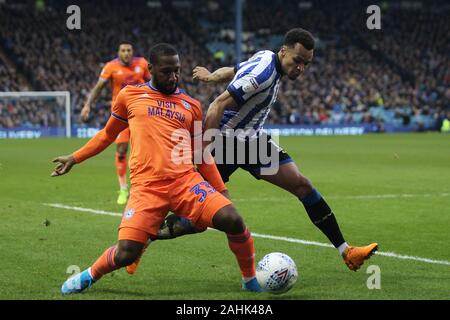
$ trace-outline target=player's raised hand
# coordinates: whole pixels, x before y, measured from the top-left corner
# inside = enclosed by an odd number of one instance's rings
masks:
[[[76,164],[75,160],[72,155],[68,155],[70,156],[60,156],[52,160],[53,163],[57,163],[56,167],[55,168],[51,174],[52,177],[59,176],[68,173],[75,164]]]
[[[85,122],[87,121],[89,116],[90,110],[91,109],[89,104],[86,103],[83,107],[81,111],[81,112],[80,116],[82,121]]]
[[[211,73],[209,70],[204,67],[198,66],[196,66],[193,70],[193,78],[192,76],[193,81],[200,81],[207,82],[210,80],[209,76]]]

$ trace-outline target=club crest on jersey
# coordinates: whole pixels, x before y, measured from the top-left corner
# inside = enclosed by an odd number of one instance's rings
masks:
[[[182,105],[183,105],[185,109],[190,110],[191,109],[191,105],[187,102],[183,100],[182,101]]]
[[[132,218],[135,212],[136,211],[132,208],[128,209],[127,209],[124,214],[124,218],[127,219],[128,219]]]
[[[141,71],[141,67],[140,66],[136,66],[134,69],[135,74],[136,73],[140,73]]]
[[[247,93],[248,91],[249,93],[252,89],[256,90],[260,87],[259,86],[255,78],[253,77],[249,78],[251,79],[245,81],[242,87],[243,91]]]

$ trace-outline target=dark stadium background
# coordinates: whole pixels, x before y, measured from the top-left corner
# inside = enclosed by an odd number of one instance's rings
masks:
[[[449,1],[376,1],[352,0],[338,1],[306,0],[286,1],[242,0],[242,60],[263,49],[278,50],[283,34],[292,27],[302,27],[311,31],[318,41],[313,64],[299,81],[283,83],[278,99],[268,120],[268,124],[341,126],[364,125],[368,131],[439,131],[450,107],[450,36]],[[235,1],[218,0],[152,1],[143,0],[125,1],[16,1],[2,0],[0,4],[0,91],[67,91],[71,92],[72,124],[81,127],[102,127],[109,116],[110,94],[109,89],[104,91],[88,123],[81,123],[79,114],[87,95],[95,83],[105,62],[115,58],[119,41],[126,39],[134,44],[135,54],[146,57],[150,47],[157,42],[172,42],[182,54],[182,85],[191,95],[200,100],[205,108],[225,87],[218,85],[198,85],[191,80],[193,66],[201,65],[211,69],[236,64],[235,49]],[[25,103],[19,99],[0,100],[0,129],[65,127],[62,107],[53,101],[47,102],[37,99]],[[376,3],[381,9],[382,30],[368,30],[366,7]],[[81,8],[81,30],[68,30],[66,8],[74,3]]]

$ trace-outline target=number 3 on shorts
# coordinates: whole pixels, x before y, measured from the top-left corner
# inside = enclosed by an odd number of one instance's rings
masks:
[[[201,203],[202,203],[208,194],[208,193],[212,193],[216,191],[208,182],[204,181],[203,181],[191,188],[190,191],[191,192],[195,193],[197,195],[201,195],[198,201]],[[207,190],[201,188],[201,186],[203,186],[210,190]]]

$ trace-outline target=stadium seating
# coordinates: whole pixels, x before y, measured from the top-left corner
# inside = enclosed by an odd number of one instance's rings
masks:
[[[245,4],[243,18],[244,59],[260,49],[278,50],[283,33],[293,27],[301,26],[311,31],[318,40],[314,62],[300,81],[283,83],[277,102],[268,123],[287,124],[336,124],[367,123],[419,130],[437,129],[441,126],[437,122],[450,106],[450,74],[448,30],[450,30],[449,7],[444,1],[438,1],[430,8],[424,2],[420,11],[402,8],[395,2],[383,5],[383,25],[381,31],[370,31],[365,28],[366,12],[361,10],[363,1],[350,0],[345,2],[313,1],[308,9],[308,2],[288,1],[247,0]],[[110,94],[109,89],[104,91],[87,124],[80,123],[79,113],[89,91],[95,83],[104,63],[115,57],[118,41],[128,39],[134,43],[136,55],[146,56],[149,48],[157,42],[170,42],[175,44],[182,56],[182,85],[188,93],[200,100],[205,108],[224,89],[225,85],[200,85],[190,80],[192,67],[201,64],[211,69],[234,64],[234,14],[230,1],[220,0],[209,2],[193,0],[180,2],[163,1],[161,7],[147,6],[147,1],[138,1],[131,4],[115,1],[80,1],[82,12],[82,31],[69,31],[64,24],[65,10],[69,1],[47,1],[44,9],[35,9],[32,2],[8,2],[1,5],[0,50],[16,65],[13,69],[0,59],[0,91],[33,90],[68,90],[72,93],[73,123],[89,126],[102,126],[109,116]],[[0,102],[0,127],[30,126],[35,125],[60,126],[60,120],[56,115],[37,120],[38,102],[27,106],[16,101],[5,105]],[[223,51],[224,59],[214,60],[214,52]],[[417,19],[410,19],[411,14],[417,14]],[[46,106],[50,114],[52,106]]]

